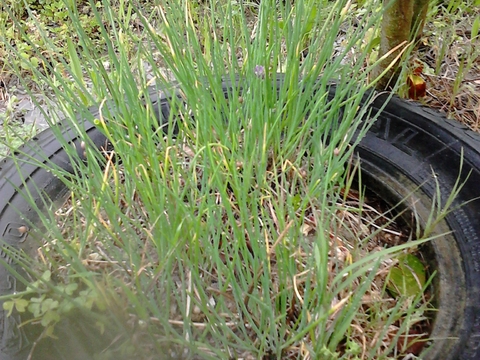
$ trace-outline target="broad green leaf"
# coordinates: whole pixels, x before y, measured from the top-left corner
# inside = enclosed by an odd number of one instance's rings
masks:
[[[76,283],[71,283],[67,285],[64,290],[66,294],[71,296],[78,287],[78,284]]]
[[[40,309],[42,304],[33,302],[29,304],[28,309],[34,316],[35,318],[40,317],[41,313]]]
[[[51,277],[51,271],[49,270],[47,270],[42,274],[41,279],[47,282],[50,281]]]
[[[7,317],[11,315],[13,311],[14,305],[14,301],[5,301],[3,304],[3,309],[6,311],[8,311]]]
[[[15,301],[15,308],[16,308],[18,312],[22,313],[25,312],[25,311],[29,304],[29,301],[25,299],[20,298],[16,300]]]
[[[55,311],[49,310],[51,311],[47,311],[43,316],[41,322],[42,326],[46,327],[51,324],[54,324],[60,321],[60,316],[57,311]]]
[[[59,302],[50,298],[46,298],[42,303],[41,309],[43,313],[58,308]]]
[[[410,254],[406,254],[398,257],[399,263],[390,269],[387,287],[392,293],[402,296],[414,296],[423,291],[425,284],[425,268],[423,264],[416,256]]]
[[[47,327],[46,327],[45,331],[45,335],[46,337],[50,337],[56,339],[58,338],[54,335],[55,323],[54,324]]]

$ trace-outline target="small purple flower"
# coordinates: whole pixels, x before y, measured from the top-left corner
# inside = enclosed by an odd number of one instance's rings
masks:
[[[265,67],[260,65],[256,65],[254,70],[254,74],[258,77],[263,79],[264,77],[265,79]]]

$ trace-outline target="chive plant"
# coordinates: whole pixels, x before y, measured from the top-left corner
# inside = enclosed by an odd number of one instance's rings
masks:
[[[359,171],[352,157],[354,147],[374,120],[366,105],[376,80],[367,78],[375,64],[367,64],[368,54],[357,54],[355,61],[345,61],[379,23],[380,12],[375,8],[364,8],[359,26],[348,14],[353,5],[350,1],[263,1],[256,3],[229,1],[158,1],[152,3],[103,0],[87,4],[106,46],[99,50],[82,26],[82,13],[69,0],[64,3],[71,19],[73,40],[68,42],[68,57],[44,63],[44,69],[29,68],[36,80],[48,85],[56,100],[51,116],[52,124],[60,118],[83,137],[87,162],[75,161],[77,151],[69,146],[57,127],[51,127],[75,164],[74,177],[54,166],[49,170],[63,180],[71,195],[64,205],[41,212],[38,226],[49,231],[36,232],[40,256],[22,260],[29,269],[28,289],[6,300],[7,308],[26,300],[23,312],[31,311],[47,330],[45,335],[54,335],[56,326],[77,308],[90,314],[97,328],[114,334],[104,357],[112,355],[147,357],[162,353],[172,357],[221,358],[233,357],[276,358],[291,356],[306,358],[389,358],[397,342],[384,348],[379,337],[368,354],[347,336],[358,322],[368,331],[378,331],[404,319],[395,340],[403,339],[411,324],[424,319],[427,306],[420,295],[399,300],[397,307],[362,320],[357,317],[363,300],[383,262],[430,239],[420,239],[367,254],[352,251],[343,267],[331,268],[336,246],[332,242],[343,225],[338,217],[339,206],[352,185],[352,173]],[[111,143],[109,151],[99,151],[90,144],[81,119],[92,121]],[[149,100],[155,93],[171,111],[158,118],[158,101]],[[40,33],[51,53],[55,46],[45,30]],[[35,313],[34,301],[56,305]]]

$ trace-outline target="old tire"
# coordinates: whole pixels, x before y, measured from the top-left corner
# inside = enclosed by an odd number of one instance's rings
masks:
[[[443,200],[449,196],[458,177],[465,183],[453,206],[461,205],[448,214],[437,228],[438,233],[450,233],[432,242],[432,256],[437,267],[438,274],[435,286],[435,295],[439,310],[435,320],[430,345],[424,359],[454,359],[471,360],[480,359],[480,135],[467,130],[464,126],[446,119],[439,113],[394,97],[388,101],[377,121],[355,149],[355,153],[361,160],[362,184],[393,205],[405,198],[404,204],[415,209],[421,223],[426,220],[438,185]],[[86,135],[97,148],[107,145],[106,138],[99,129],[90,122],[81,118],[77,121],[84,130],[82,136],[66,122],[59,123],[57,131],[47,129],[10,156],[0,162],[0,234],[3,247],[29,249],[32,245],[23,227],[38,221],[38,211],[34,208],[44,209],[46,200],[57,203],[64,201],[68,193],[66,185],[45,168],[57,166],[68,172],[74,172],[72,153],[65,150],[65,143],[77,149],[78,160],[82,159],[81,143]],[[0,359],[24,360],[31,346],[24,332],[17,330],[18,317],[7,317],[5,312],[0,315]],[[0,266],[0,295],[10,294],[20,286],[5,266]],[[169,98],[152,88],[150,92],[152,102],[158,110],[158,116],[168,120]],[[380,109],[389,98],[384,95],[377,97],[370,106],[374,111]],[[72,358],[72,351],[65,355],[53,344],[57,352],[50,353],[49,358]],[[80,359],[88,355],[88,346],[81,350]],[[1,255],[4,261],[11,263],[6,252],[2,250]],[[24,200],[27,191],[36,204]],[[225,81],[224,86],[226,94],[231,84]],[[58,141],[58,129],[65,141]],[[463,168],[458,172],[463,155]],[[91,108],[94,115],[99,109]],[[38,166],[38,161],[48,166]]]

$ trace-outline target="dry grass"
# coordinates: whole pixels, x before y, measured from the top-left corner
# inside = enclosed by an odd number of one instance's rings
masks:
[[[307,211],[294,219],[280,219],[288,224],[286,229],[282,229],[276,216],[275,203],[281,203],[286,196],[291,196],[291,190],[305,188],[304,178],[308,176],[308,163],[299,168],[293,168],[284,163],[278,165],[272,157],[268,171],[271,181],[268,193],[257,212],[268,218],[271,233],[279,235],[265,243],[269,262],[262,268],[256,270],[250,269],[252,278],[257,279],[267,270],[269,275],[271,299],[278,300],[282,291],[288,301],[284,318],[279,320],[285,323],[287,335],[294,333],[302,312],[307,287],[315,283],[309,264],[317,228],[316,219],[321,207],[313,202]],[[468,31],[469,16],[465,15],[454,27],[456,38],[444,48],[431,26],[424,40],[426,46],[415,52],[415,56],[429,69],[438,69],[438,75],[423,73],[427,84],[427,95],[422,101],[427,105],[445,112],[476,131],[480,131],[480,57],[476,51],[478,39],[470,39]],[[371,349],[375,349],[376,356],[385,355],[398,358],[408,353],[418,355],[429,332],[430,320],[427,314],[431,299],[427,289],[418,308],[418,313],[408,325],[410,335],[397,337],[404,324],[401,316],[385,330],[385,316],[396,309],[402,315],[410,310],[412,303],[398,299],[386,286],[389,272],[398,262],[394,257],[381,262],[375,272],[372,283],[362,299],[362,305],[349,330],[337,349],[341,355],[356,348],[359,358],[364,360]],[[395,217],[381,200],[369,195],[363,198],[355,190],[343,190],[343,200],[338,202],[337,220],[331,224],[328,259],[329,281],[351,264],[387,246],[395,245],[413,239],[412,226]],[[83,219],[81,204],[71,200],[57,212],[58,227],[63,229],[63,238],[75,241],[78,233],[91,232],[88,245],[82,255],[82,261],[88,271],[99,274],[101,278],[114,278],[128,285],[134,284],[134,277],[126,256],[122,256],[122,244],[116,243],[122,236],[110,232],[111,238],[106,241],[96,236]],[[196,331],[191,336],[200,336],[209,323],[209,317],[199,305],[205,300],[199,297],[190,272],[185,272],[180,262],[172,267],[173,290],[170,294],[151,292],[158,302],[171,304],[168,313],[168,324],[181,330],[187,320]],[[220,289],[218,284],[229,282],[220,270],[211,265],[200,265],[198,271],[204,282],[209,304],[223,303],[226,311],[220,315],[231,329],[254,326],[258,321],[257,314],[252,308],[248,318],[239,311],[238,304],[234,302],[233,288]],[[153,266],[157,258],[149,228],[151,220],[139,197],[127,197],[119,193],[122,214],[137,224],[139,251],[144,255],[141,272],[151,279],[155,287],[161,287]],[[48,267],[48,259],[54,257],[57,276],[67,278],[69,267],[65,257],[52,255],[58,251],[56,241],[50,241],[39,249],[39,256]],[[180,145],[171,149],[177,160],[182,159],[186,173],[195,174],[195,181],[202,186],[202,168],[192,169],[192,159],[196,154],[188,147]],[[329,324],[333,324],[352,295],[361,284],[359,280],[332,299]],[[224,228],[221,242],[215,245],[223,262],[222,266],[228,267],[232,257],[229,244],[236,242],[232,224]],[[296,262],[296,273],[288,285],[279,284],[278,260],[285,253]],[[318,334],[309,334],[296,342],[283,354],[284,358],[308,358],[306,349]],[[125,322],[136,333],[134,342],[148,350],[148,343],[143,343],[133,314],[123,314]],[[303,238],[291,243],[286,237],[286,231],[294,223],[301,223]],[[217,198],[219,221],[224,223],[228,221],[220,194],[212,193]],[[97,214],[98,222],[104,229],[110,229],[111,219],[99,210]],[[111,162],[106,171],[113,173],[122,181],[122,167]],[[262,284],[253,282],[243,300],[248,310],[248,297]],[[0,91],[0,109],[11,96],[3,87]],[[232,349],[225,349],[234,357],[253,358],[254,354],[246,353],[238,354]],[[183,303],[173,294],[182,292],[187,287],[189,295]],[[466,61],[463,51],[470,48],[471,67],[462,65]],[[235,194],[231,191],[229,201],[233,211],[237,211]],[[156,327],[162,320],[151,316],[148,328]],[[118,247],[117,256],[111,257],[111,244]],[[251,332],[250,339],[257,347],[262,346]],[[421,258],[421,249],[411,249],[412,253]],[[194,180],[180,177],[182,186]],[[173,348],[177,359],[184,350]],[[245,233],[246,245],[251,249],[249,236]],[[118,296],[122,297],[122,290],[118,288]],[[185,251],[189,252],[189,245],[185,244]],[[125,297],[122,304],[129,303]],[[270,306],[279,306],[273,301]]]
[[[475,13],[464,12],[451,15],[440,12],[435,22],[428,24],[420,48],[415,55],[424,65],[424,78],[427,84],[427,95],[423,100],[424,104],[447,114],[447,116],[467,125],[472,130],[480,132],[480,37],[472,38],[472,24],[479,15],[480,9]],[[438,28],[438,23],[444,23],[445,28]]]
[[[310,260],[313,256],[313,243],[317,238],[317,220],[322,210],[319,204],[312,203],[306,212],[288,221],[286,228],[280,231],[274,205],[293,191],[301,191],[308,176],[309,159],[305,159],[302,167],[285,172],[285,166],[270,158],[268,172],[271,179],[270,188],[264,190],[270,194],[260,203],[259,216],[269,217],[260,219],[276,228],[270,232],[280,234],[266,243],[268,263],[259,269],[249,269],[253,278],[258,280],[266,270],[270,278],[269,290],[273,301],[269,306],[276,307],[281,298],[288,299],[284,318],[277,321],[286,323],[286,337],[294,333],[301,319],[307,288],[317,286]],[[412,299],[401,298],[387,288],[389,270],[399,263],[397,258],[393,257],[380,262],[370,286],[362,298],[360,310],[337,350],[341,354],[357,349],[359,360],[368,358],[373,347],[378,357],[402,358],[405,354],[418,355],[431,328],[427,309],[431,307],[428,290],[424,293],[422,302],[416,304],[417,314],[405,325],[403,316],[412,308]],[[414,239],[413,226],[391,212],[388,206],[373,195],[364,196],[354,189],[339,189],[342,196],[338,201],[336,219],[332,222],[329,237],[328,270],[330,283],[350,265],[372,253]],[[193,340],[207,328],[211,319],[198,304],[204,303],[192,281],[192,273],[183,268],[181,258],[171,269],[172,286],[170,295],[165,293],[158,299],[158,291],[151,291],[157,302],[171,304],[168,313],[168,323],[181,333],[185,320],[197,331],[191,335]],[[112,233],[110,239],[106,241],[104,231],[99,231],[98,226],[111,229],[111,220],[101,210],[98,214],[99,223],[89,238],[89,244],[83,252],[82,260],[87,270],[105,279],[114,278],[127,285],[134,284],[137,273],[133,274],[122,244],[115,242],[123,236]],[[214,305],[221,301],[225,310],[220,316],[231,329],[249,328],[260,323],[258,309],[249,309],[249,298],[261,283],[253,282],[244,297],[244,303],[249,312],[249,317],[239,311],[231,285],[222,291],[218,285],[228,283],[223,272],[206,258],[198,268],[209,304]],[[140,270],[151,279],[155,287],[163,288],[161,282],[157,283],[154,263],[158,258],[149,228],[151,220],[139,197],[127,198],[120,194],[121,212],[139,225],[136,231],[144,261]],[[62,229],[64,239],[74,245],[77,240],[74,234],[91,231],[84,219],[81,203],[70,200],[56,213],[58,227]],[[220,243],[203,246],[218,251],[224,267],[229,267],[234,253],[231,246],[236,240],[233,229],[237,224],[229,224],[220,195],[212,192],[211,196],[217,198],[219,219],[224,223]],[[359,277],[351,286],[338,293],[332,300],[328,324],[332,325],[352,296],[363,283]],[[183,144],[170,148],[177,161],[182,161],[186,173],[196,172],[197,187],[202,187],[202,171],[200,167],[192,169],[195,154],[190,147]],[[282,359],[310,359],[307,349],[320,331],[329,331],[318,328],[315,332],[298,340],[283,353]],[[296,271],[288,285],[281,284],[278,264],[285,255],[296,260]],[[150,348],[148,342],[142,343],[135,314],[125,314],[123,319],[145,352]],[[39,250],[39,258],[44,260],[44,266],[48,266],[48,258],[60,251],[56,241],[48,241]],[[68,278],[69,265],[64,256],[59,255],[54,257],[56,277]],[[300,224],[302,238],[294,241],[286,236],[293,224]],[[121,165],[110,164],[106,171],[117,174],[121,183],[125,181]],[[253,359],[255,355],[247,352],[236,353],[234,349],[224,349],[236,358]],[[398,319],[384,330],[385,318],[398,311]],[[172,345],[171,355],[178,359],[185,350]],[[149,327],[161,326],[161,320],[151,316]],[[183,303],[178,296],[186,287],[190,295]],[[262,347],[252,331],[248,336],[256,347]],[[255,257],[248,234],[245,233],[247,249]],[[411,248],[408,253],[421,257],[420,248]],[[237,203],[234,193],[230,192],[229,204]],[[118,247],[118,252],[113,259],[111,246]],[[404,326],[408,328],[408,335],[399,336]],[[181,180],[182,187],[189,183],[188,179]],[[309,313],[313,322],[318,315]],[[122,290],[118,288],[118,296],[122,299]],[[188,242],[184,252],[189,252]],[[209,349],[204,349],[204,354],[209,354]],[[125,297],[121,303],[129,303]],[[216,343],[212,337],[212,347]],[[152,348],[152,357],[156,350]]]

